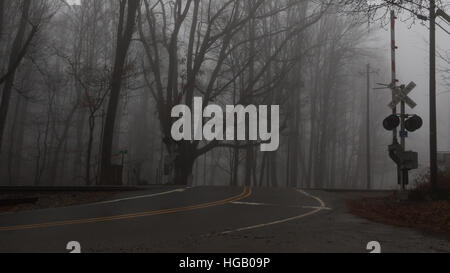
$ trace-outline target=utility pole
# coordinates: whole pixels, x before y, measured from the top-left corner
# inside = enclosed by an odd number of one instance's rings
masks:
[[[396,51],[397,47],[396,42],[396,35],[395,31],[396,21],[395,11],[391,9],[391,15],[390,13],[391,21],[391,53],[392,69],[391,67],[392,73],[392,81],[391,86],[395,89],[397,85],[396,70]],[[397,180],[399,185],[403,184],[402,177],[402,173],[400,167],[401,166],[397,166]],[[398,143],[397,134],[397,130],[398,129],[394,128],[393,133],[393,144],[394,144]],[[393,115],[397,115],[397,109],[395,106],[393,109]],[[392,94],[392,97],[394,101],[394,94]]]
[[[437,8],[436,4],[436,0],[430,0],[429,14],[429,18],[423,15],[418,15],[418,18],[422,20],[430,20],[430,43],[429,41],[430,47],[430,76],[429,85],[430,105],[430,152],[430,181],[432,190],[437,191],[438,189],[437,178],[438,174],[437,157],[437,127],[436,90],[436,18],[440,17],[450,23],[450,16],[446,12],[442,10]]]
[[[406,147],[406,142],[407,132],[405,128],[406,114],[405,103],[406,102],[402,100],[400,104],[401,105],[400,120],[401,127],[400,131],[400,135],[402,151],[404,152]],[[408,185],[409,181],[408,174],[408,170],[406,169],[401,169],[401,190],[404,191],[406,190],[406,185]]]
[[[430,149],[430,180],[432,189],[435,191],[437,190],[437,133],[436,110],[436,0],[430,0],[430,84]]]
[[[370,95],[371,85],[371,74],[376,74],[379,72],[372,69],[369,62],[366,66],[366,71],[362,72],[359,72],[359,75],[366,76],[366,123],[365,131],[366,137],[366,176],[367,188],[369,191],[372,187],[371,182],[372,173],[371,172],[371,137],[370,133],[371,115]]]
[[[366,102],[367,106],[366,121],[366,151],[367,155],[366,163],[367,185],[367,189],[371,190],[371,150],[370,143],[371,145],[370,136],[370,64],[367,64],[367,85]]]
[[[408,87],[402,86],[398,90],[396,76],[395,52],[397,48],[395,42],[395,21],[396,19],[394,11],[391,11],[391,36],[392,48],[391,52],[392,56],[392,82],[390,87],[393,91],[393,114],[390,118],[385,120],[387,123],[385,128],[393,128],[393,135],[392,153],[396,150],[395,146],[400,145],[400,148],[404,154],[413,158],[417,157],[412,153],[405,152],[405,139],[407,135],[406,129],[415,131],[414,127],[420,127],[422,122],[418,116],[411,117],[405,114],[405,103],[413,108],[416,104],[407,97],[407,93],[412,91],[416,85],[412,82]],[[433,190],[438,191],[437,177],[438,175],[437,156],[437,129],[436,90],[436,18],[440,17],[450,23],[450,16],[442,10],[437,8],[436,4],[436,0],[430,0],[429,18],[423,15],[416,14],[419,19],[424,20],[430,20],[430,78],[429,82],[430,108],[430,171],[430,182]],[[401,140],[401,144],[398,144],[396,125],[392,127],[391,123],[397,114],[397,110],[395,106],[397,101],[394,100],[394,92],[400,94],[401,98],[401,112],[400,117],[401,129],[400,134]],[[398,173],[398,181],[403,190],[404,186],[408,184],[408,173],[407,168],[402,169],[398,166],[397,175]],[[405,128],[406,117],[414,124],[413,129],[409,128]],[[415,163],[408,167],[415,167]],[[414,158],[411,162],[416,163]]]

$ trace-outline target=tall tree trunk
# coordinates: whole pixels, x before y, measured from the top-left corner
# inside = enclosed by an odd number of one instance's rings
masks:
[[[52,164],[50,168],[50,175],[49,180],[51,183],[51,185],[56,185],[57,175],[58,171],[61,161],[61,152],[63,149],[68,137],[73,118],[77,110],[78,106],[79,105],[75,105],[72,109],[67,118],[64,122],[64,126],[62,134],[60,138],[57,138],[57,143],[56,148],[54,154],[54,158]]]
[[[82,166],[84,151],[83,147],[84,147],[84,133],[86,125],[85,126],[86,122],[85,122],[87,114],[87,110],[83,108],[80,108],[79,111],[78,116],[78,120],[76,128],[76,145],[74,162],[73,167],[73,178],[77,178],[78,179],[82,177]]]
[[[271,179],[270,177],[272,187],[277,187],[279,186],[278,181],[278,171],[277,173],[278,167],[277,156],[278,152],[276,151],[272,152],[269,152],[270,155],[269,156],[271,162],[270,165],[270,171]]]
[[[19,110],[21,108],[21,104],[22,98],[19,96],[17,96],[16,101],[12,125],[10,129],[10,142],[8,150],[8,175],[9,185],[12,186],[14,185],[13,168],[13,162],[15,161],[15,157],[19,155],[14,153],[16,145],[16,129],[19,116],[20,115]]]
[[[183,142],[178,145],[178,154],[174,161],[174,165],[175,175],[173,183],[177,185],[187,185],[192,182],[193,173],[193,169],[196,158],[194,147],[191,143],[187,142]],[[204,170],[204,178],[206,183],[206,167]],[[205,160],[207,155],[205,154]]]
[[[5,0],[0,0],[0,41],[2,41],[4,21],[5,7]]]
[[[85,179],[88,186],[92,184],[90,173],[91,173],[91,158],[93,142],[94,137],[95,121],[95,117],[92,113],[89,117],[89,130],[88,145],[86,155],[85,175]]]
[[[22,155],[22,151],[24,144],[24,140],[26,124],[25,123],[27,115],[28,105],[28,100],[24,99],[23,98],[20,108],[18,122],[17,120],[18,127],[16,135],[17,135],[17,138],[15,138],[15,154],[20,155]],[[19,184],[20,178],[24,175],[21,170],[22,165],[23,161],[21,156],[17,156],[13,163],[14,168],[13,173],[13,178],[14,176],[17,182],[14,184]]]
[[[0,106],[0,153],[2,149],[4,131],[6,124],[9,106],[17,68],[17,64],[21,61],[23,51],[25,34],[26,32],[31,4],[31,0],[24,0],[22,9],[22,13],[20,22],[19,27],[17,32],[13,43],[9,60],[8,69],[8,73],[3,90],[2,98]]]
[[[120,17],[118,25],[117,40],[114,69],[111,76],[110,87],[110,95],[104,130],[101,153],[102,153],[101,162],[101,177],[100,184],[104,185],[112,183],[114,184],[121,183],[118,177],[111,177],[111,169],[112,165],[111,160],[115,126],[120,94],[122,83],[125,63],[133,34],[135,29],[137,10],[140,5],[140,0],[122,0],[120,4]],[[110,181],[111,179],[117,181]]]
[[[239,185],[239,183],[238,179],[240,161],[239,163],[240,152],[239,148],[233,148],[233,159],[232,178],[232,182],[231,186],[235,186]],[[235,142],[236,144],[237,146],[237,142]]]
[[[249,84],[253,83],[255,75],[255,53],[256,55],[255,40],[256,35],[255,32],[255,20],[250,18],[249,25],[249,69],[248,82]],[[249,145],[246,149],[245,176],[245,185],[250,186],[252,182],[252,176],[254,172],[254,168],[256,168],[256,164],[255,151],[253,146]],[[251,87],[245,95],[244,93],[246,105],[253,103],[253,91]],[[248,7],[249,13],[252,11],[254,3],[253,0],[248,0]],[[250,120],[248,119],[246,124],[247,132],[247,140],[249,135],[249,126],[247,126]]]

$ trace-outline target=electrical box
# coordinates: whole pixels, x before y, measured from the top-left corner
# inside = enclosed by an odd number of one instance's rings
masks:
[[[404,151],[406,152],[402,152],[399,154],[400,160],[400,168],[403,170],[409,170],[418,169],[418,154],[417,152],[409,151]]]
[[[438,152],[437,154],[437,158],[438,168],[442,170],[449,170],[450,168],[450,152]]]

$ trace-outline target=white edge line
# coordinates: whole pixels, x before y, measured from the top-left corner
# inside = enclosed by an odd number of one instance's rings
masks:
[[[302,206],[302,208],[307,209],[315,209],[328,210],[332,210],[332,209],[328,207],[324,207],[310,206]]]
[[[255,229],[261,228],[278,224],[280,224],[300,219],[317,213],[323,210],[329,209],[321,199],[306,192],[302,190],[298,189],[296,189],[298,192],[303,194],[309,197],[314,199],[320,203],[320,207],[318,207],[315,209],[307,213],[300,215],[288,218],[275,221],[267,223],[240,228],[231,231],[227,231],[220,233],[225,235],[228,234]]]
[[[140,199],[155,197],[169,194],[183,192],[190,188],[191,187],[187,187],[185,188],[181,188],[169,191],[151,194],[138,196],[131,197],[118,199],[110,200],[99,202],[88,204],[87,205],[89,206],[94,205],[98,205],[107,204],[116,203],[124,201]]]
[[[243,205],[258,206],[275,206],[277,205],[264,203],[247,202],[231,202],[231,204],[239,205]]]
[[[258,206],[268,206],[275,207],[275,206],[279,207],[279,206],[291,208],[295,208],[312,209],[316,209],[331,210],[331,208],[318,206],[286,206],[274,204],[264,203],[243,202],[231,202],[231,204],[238,205]]]
[[[295,189],[299,192],[309,197],[314,199],[320,203],[320,207],[323,208],[327,207],[326,206],[324,202],[325,201],[323,201],[319,198],[308,193],[300,189]]]

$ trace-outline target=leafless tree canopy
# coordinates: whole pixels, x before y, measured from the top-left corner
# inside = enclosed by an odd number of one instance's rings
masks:
[[[0,0],[0,150],[0,185],[36,185],[155,184],[159,183],[225,185],[336,187],[358,188],[364,185],[364,168],[361,164],[366,145],[373,147],[374,166],[382,188],[386,156],[382,145],[385,135],[374,127],[373,143],[367,144],[364,137],[365,78],[360,75],[368,62],[382,66],[386,64],[383,53],[366,47],[375,32],[368,31],[368,22],[382,18],[387,6],[413,14],[425,14],[427,1],[374,1],[242,0],[83,0],[76,2],[49,0]],[[170,109],[179,104],[192,105],[194,97],[202,97],[203,101],[220,105],[281,105],[281,145],[279,151],[264,153],[259,151],[258,144],[250,141],[173,141],[170,134],[173,121]],[[374,76],[383,81],[388,73],[383,70]],[[372,111],[375,116],[386,103],[382,101]],[[381,98],[374,96],[374,104]]]

